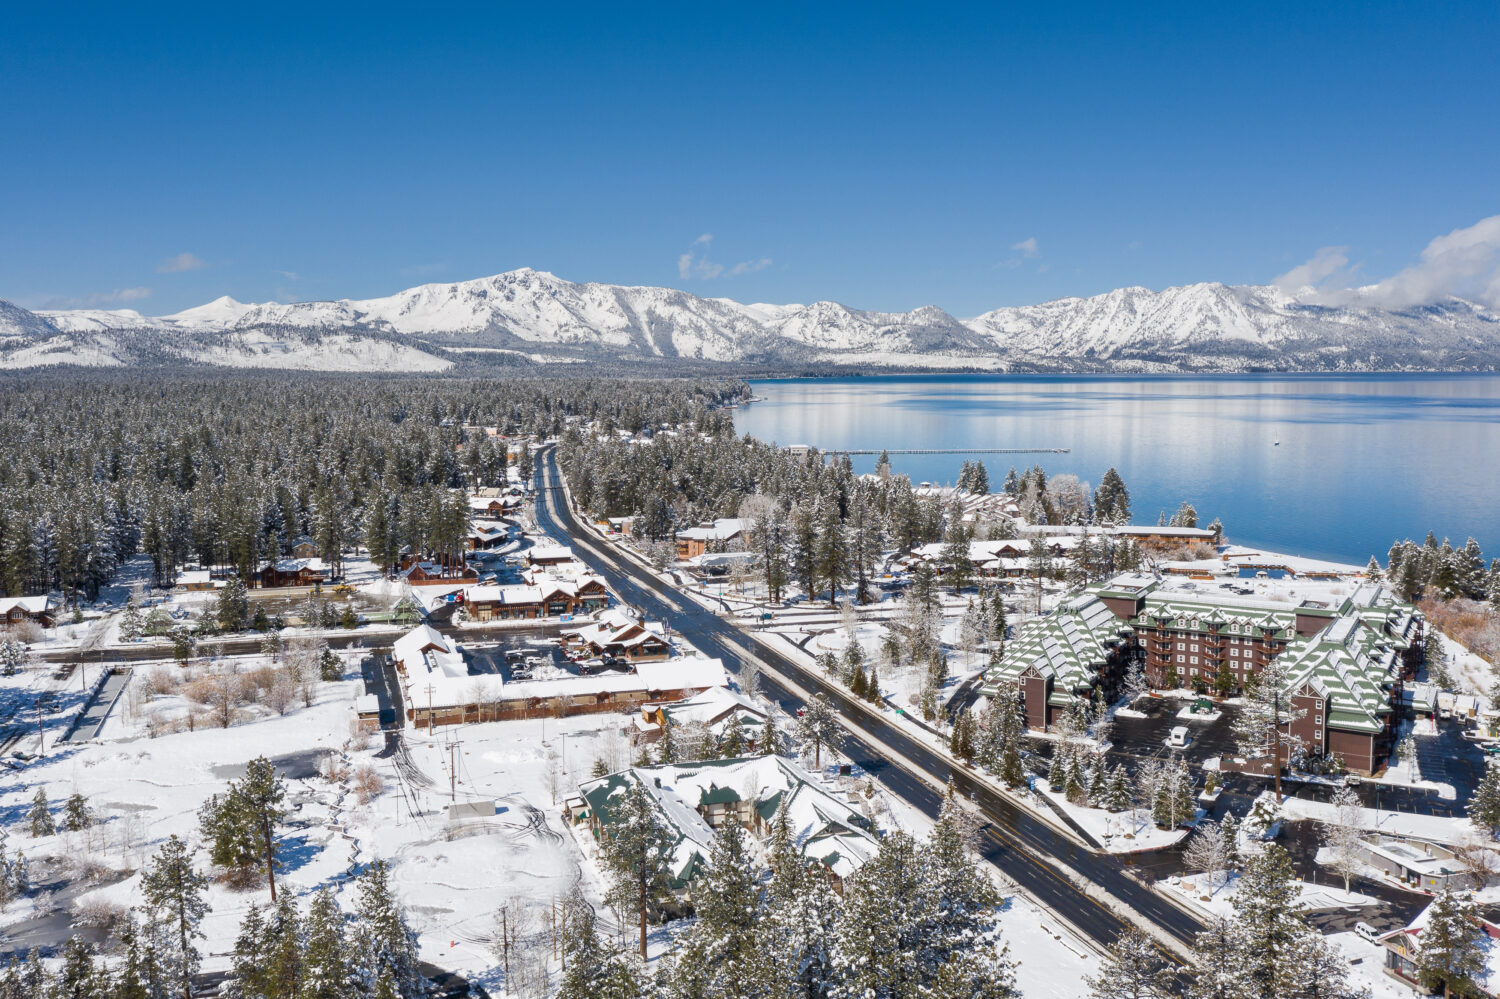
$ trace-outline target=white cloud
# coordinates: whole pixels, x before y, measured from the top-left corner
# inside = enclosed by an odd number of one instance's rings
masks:
[[[1492,306],[1500,307],[1500,215],[1493,215],[1465,228],[1458,229],[1432,240],[1423,251],[1419,262],[1372,286],[1360,290],[1363,296],[1387,307],[1400,307],[1424,304],[1452,295],[1473,297]]]
[[[208,266],[204,260],[191,252],[185,252],[167,259],[157,266],[156,271],[160,273],[174,273],[200,269]]]
[[[69,296],[55,297],[43,303],[39,308],[48,309],[61,309],[94,308],[115,305],[124,305],[148,298],[151,294],[151,289],[147,287],[132,287],[103,292],[97,292],[81,296]]]
[[[1272,284],[1288,292],[1298,292],[1310,287],[1315,287],[1348,264],[1347,247],[1343,246],[1321,247],[1310,260],[1273,279]]]
[[[1335,274],[1346,279],[1359,269],[1357,264],[1342,273],[1344,250],[1339,247],[1324,248],[1311,260],[1274,280],[1277,285],[1287,289],[1312,287],[1300,297],[1319,304],[1367,304],[1396,309],[1428,304],[1452,296],[1472,299],[1494,308],[1500,308],[1500,215],[1494,215],[1431,240],[1421,253],[1419,261],[1378,282],[1354,288],[1348,280],[1330,280]]]
[[[722,276],[739,276],[755,273],[770,267],[773,262],[771,258],[766,257],[740,262],[728,267],[710,260],[696,248],[709,246],[713,239],[712,233],[703,233],[690,244],[690,249],[677,257],[677,269],[680,280],[696,279],[709,280]]]
[[[1036,259],[1040,254],[1039,246],[1036,237],[1030,237],[1011,245],[1010,248],[1016,255],[996,263],[993,269],[1017,269],[1026,261]]]

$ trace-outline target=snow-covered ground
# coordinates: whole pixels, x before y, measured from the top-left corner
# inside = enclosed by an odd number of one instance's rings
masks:
[[[1035,782],[1034,793],[1045,798],[1063,811],[1102,844],[1106,853],[1126,854],[1162,849],[1179,843],[1191,833],[1191,827],[1183,826],[1173,829],[1161,829],[1152,821],[1149,809],[1139,808],[1113,813],[1105,809],[1078,805],[1068,801],[1065,795],[1051,790],[1043,779]]]
[[[1413,989],[1384,973],[1385,947],[1371,943],[1352,932],[1343,932],[1328,935],[1326,939],[1335,946],[1350,964],[1350,980],[1353,985],[1369,988],[1372,999],[1413,999],[1417,994]]]
[[[1184,877],[1173,877],[1157,882],[1157,889],[1203,915],[1227,917],[1233,914],[1233,901],[1239,886],[1240,875],[1218,871],[1214,878],[1205,873]],[[1376,899],[1359,893],[1346,891],[1336,884],[1316,884],[1299,880],[1295,884],[1298,894],[1298,907],[1311,911],[1345,908],[1358,908],[1375,903]]]
[[[1395,835],[1413,837],[1441,843],[1457,843],[1475,835],[1477,830],[1467,817],[1445,817],[1362,807],[1357,810],[1359,828]],[[1332,803],[1289,796],[1282,801],[1282,814],[1287,820],[1300,818],[1328,822],[1334,818],[1335,809]]]

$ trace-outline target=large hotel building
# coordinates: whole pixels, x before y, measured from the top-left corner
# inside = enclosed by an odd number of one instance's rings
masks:
[[[1271,660],[1284,657],[1289,667],[1286,694],[1293,720],[1284,729],[1284,753],[1296,744],[1342,758],[1349,770],[1370,774],[1389,752],[1400,712],[1403,687],[1420,665],[1424,622],[1420,613],[1377,582],[1355,584],[1349,594],[1294,602],[1284,597],[1245,594],[1243,586],[1162,579],[1130,573],[1084,589],[1048,614],[1027,621],[986,678],[985,693],[995,697],[1002,686],[1017,685],[1029,728],[1045,732],[1080,697],[1092,697],[1096,687],[1114,693],[1132,661],[1140,661],[1148,686],[1209,689],[1227,672],[1234,693]]]

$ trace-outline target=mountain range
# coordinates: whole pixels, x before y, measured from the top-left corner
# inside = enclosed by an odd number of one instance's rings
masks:
[[[1457,297],[1400,310],[1367,305],[1320,305],[1278,287],[1202,283],[1156,291],[1132,286],[1099,295],[994,310],[964,321],[933,305],[895,313],[860,310],[826,300],[806,305],[746,304],[664,288],[570,282],[529,268],[465,282],[421,285],[382,299],[247,304],[225,297],[169,316],[149,317],[132,310],[26,310],[0,298],[0,368],[26,368],[50,365],[109,367],[178,364],[341,371],[434,371],[485,366],[648,362],[653,368],[734,366],[739,369],[811,371],[830,367],[964,369],[1024,371],[1232,371],[1493,370],[1500,366],[1500,312]]]

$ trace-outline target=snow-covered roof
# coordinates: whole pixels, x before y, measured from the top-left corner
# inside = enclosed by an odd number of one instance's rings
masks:
[[[28,596],[6,597],[0,598],[0,614],[7,614],[18,608],[29,614],[38,614],[45,613],[51,605],[50,595],[38,595],[34,596]]]
[[[415,681],[419,670],[451,677],[467,675],[467,667],[457,645],[428,624],[418,626],[395,642],[393,648],[393,658],[406,669],[410,678]]]
[[[739,716],[742,723],[754,720],[764,721],[768,713],[750,697],[722,686],[716,686],[679,701],[659,706],[672,724],[698,724],[711,725],[711,731],[721,727],[733,716]]]
[[[676,537],[684,540],[713,541],[724,541],[729,540],[743,533],[748,528],[748,521],[740,518],[718,518],[710,525],[702,525],[684,529],[676,532]]]
[[[571,561],[574,557],[571,547],[555,545],[535,545],[525,553],[527,558],[532,562],[541,561]]]
[[[278,573],[287,574],[293,574],[305,570],[311,572],[327,572],[330,568],[323,558],[317,557],[306,557],[304,558],[282,558],[274,561],[274,568]],[[262,570],[272,567],[273,563],[268,561],[261,565]]]
[[[841,795],[827,788],[803,768],[782,756],[762,756],[634,768],[586,782],[579,787],[582,798],[607,829],[612,819],[613,805],[633,783],[646,791],[668,828],[678,836],[673,849],[672,876],[679,885],[686,883],[707,860],[715,834],[699,810],[715,803],[748,802],[761,823],[768,825],[784,802],[794,841],[808,858],[821,860],[839,876],[844,878],[878,850],[879,842],[866,818]]]

